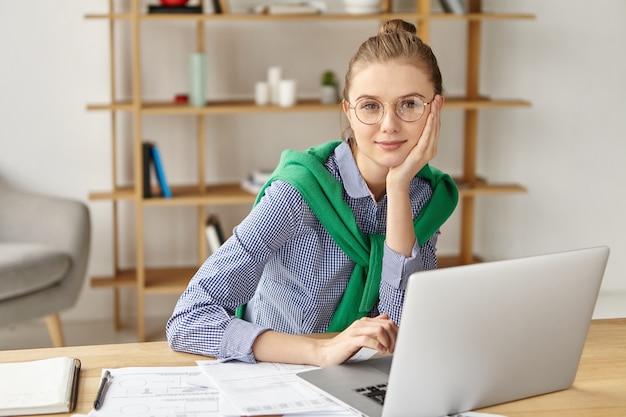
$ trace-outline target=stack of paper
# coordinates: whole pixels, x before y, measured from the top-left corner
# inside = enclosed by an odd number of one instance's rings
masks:
[[[131,414],[135,417],[160,417],[201,415],[205,417],[252,416],[267,414],[296,414],[300,417],[320,417],[324,416],[351,417],[356,415],[306,387],[294,374],[308,367],[269,363],[248,364],[237,362],[222,363],[212,360],[198,362],[198,366],[174,367],[136,367],[109,369],[112,378],[101,406],[98,410],[91,410],[88,417],[114,417]]]
[[[223,397],[220,408],[225,415],[239,416],[244,415],[249,416],[298,414],[298,416],[337,415],[353,416],[357,414],[350,412],[329,398],[308,387],[304,381],[296,376],[297,372],[316,368],[311,366],[264,362],[253,364],[238,362],[220,362],[209,360],[197,362],[201,368],[222,393]]]
[[[109,369],[112,377],[100,408],[91,410],[87,417],[117,417],[127,415],[135,417],[162,417],[185,416],[219,417],[273,415],[285,415],[301,417],[354,417],[362,415],[349,410],[320,393],[311,389],[295,373],[316,367],[263,362],[252,364],[237,362],[222,363],[214,360],[197,361],[198,366],[168,367],[136,367]],[[454,417],[481,417],[490,415],[477,413],[461,413]],[[371,352],[363,351],[357,361],[371,356]]]

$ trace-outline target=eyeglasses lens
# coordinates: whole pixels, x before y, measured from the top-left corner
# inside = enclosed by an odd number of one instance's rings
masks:
[[[396,104],[396,112],[399,118],[403,120],[408,122],[412,122],[416,121],[420,119],[424,112],[424,104],[420,98],[416,97],[409,97],[401,100]]]
[[[408,122],[414,122],[420,119],[424,113],[425,104],[418,96],[411,96],[402,98],[395,102],[394,108],[397,116],[402,120]],[[369,124],[375,124],[381,121],[385,112],[385,106],[376,99],[367,99],[358,100],[354,108],[357,117],[362,123]]]

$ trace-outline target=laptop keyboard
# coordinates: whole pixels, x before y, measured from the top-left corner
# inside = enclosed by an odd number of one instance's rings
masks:
[[[383,405],[387,388],[387,383],[382,383],[384,384],[380,384],[373,386],[369,386],[361,388],[354,389],[354,391],[360,394],[372,399],[382,405]]]

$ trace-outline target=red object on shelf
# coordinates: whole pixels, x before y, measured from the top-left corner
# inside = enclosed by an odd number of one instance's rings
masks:
[[[181,6],[185,5],[188,1],[189,0],[160,0],[161,4],[165,6]]]
[[[174,99],[174,102],[177,103],[188,103],[188,95],[186,94],[177,94]]]

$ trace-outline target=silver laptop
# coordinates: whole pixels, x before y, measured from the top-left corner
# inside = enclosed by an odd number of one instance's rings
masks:
[[[400,329],[394,356],[318,369],[297,375],[350,408],[370,417],[432,417],[452,414],[569,388],[575,377],[609,253],[609,247],[591,248],[510,260],[447,268],[413,274],[409,279]]]

